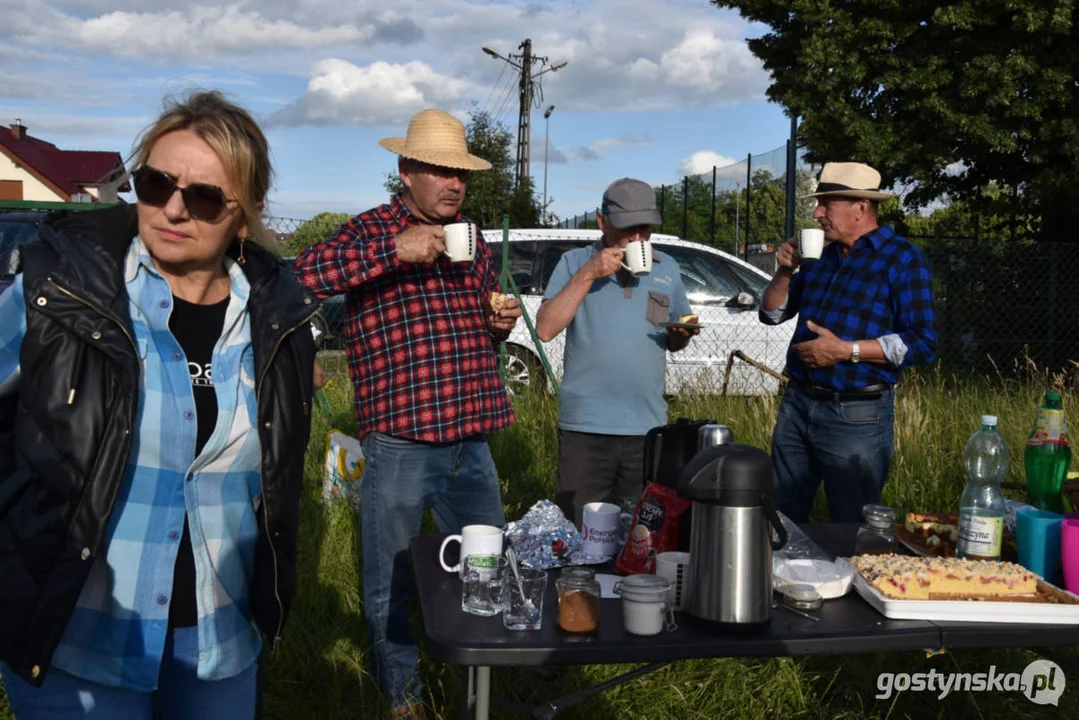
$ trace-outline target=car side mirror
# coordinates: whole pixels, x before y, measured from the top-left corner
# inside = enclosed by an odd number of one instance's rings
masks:
[[[751,310],[757,307],[757,301],[752,295],[746,292],[741,292],[736,296],[731,298],[727,303],[727,307],[747,310]]]

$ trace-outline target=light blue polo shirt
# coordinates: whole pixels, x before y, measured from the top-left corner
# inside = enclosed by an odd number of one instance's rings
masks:
[[[559,428],[572,431],[616,435],[645,435],[650,429],[667,423],[667,404],[663,397],[665,384],[667,331],[655,323],[675,320],[691,312],[676,260],[653,249],[653,268],[650,274],[637,279],[630,278],[625,271],[595,281],[566,330],[563,378],[560,387]],[[545,300],[556,296],[603,245],[599,242],[591,246],[568,251],[562,256],[551,277],[545,292]]]

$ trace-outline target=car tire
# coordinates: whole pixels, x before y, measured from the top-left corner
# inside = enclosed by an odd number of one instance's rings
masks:
[[[511,397],[517,397],[529,393],[538,393],[545,392],[547,388],[546,376],[542,364],[537,356],[527,349],[519,345],[506,343],[506,354],[505,383],[507,391]]]

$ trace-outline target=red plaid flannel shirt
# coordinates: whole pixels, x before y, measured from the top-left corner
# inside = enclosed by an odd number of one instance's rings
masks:
[[[499,371],[493,336],[486,325],[482,300],[500,288],[489,248],[480,236],[473,263],[451,263],[444,255],[433,263],[400,263],[396,253],[396,234],[422,223],[397,196],[390,203],[365,211],[339,227],[331,238],[307,248],[296,258],[294,270],[301,283],[320,298],[345,292],[345,339],[360,438],[373,431],[426,442],[452,442],[472,435],[500,430],[515,420]]]

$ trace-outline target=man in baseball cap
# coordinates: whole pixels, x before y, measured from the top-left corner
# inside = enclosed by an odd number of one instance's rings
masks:
[[[597,220],[601,234],[592,245],[565,252],[553,272],[537,315],[536,334],[545,342],[567,330],[558,427],[559,447],[556,503],[580,526],[584,504],[597,501],[614,502],[638,498],[642,490],[644,437],[651,428],[666,424],[667,408],[664,396],[667,351],[681,351],[699,330],[666,326],[691,313],[676,260],[651,248],[652,229],[662,223],[653,188],[640,180],[625,178],[613,182],[604,193]]]

